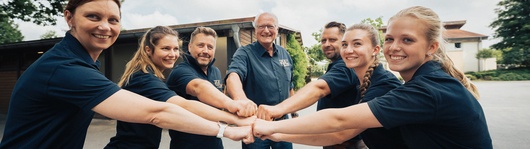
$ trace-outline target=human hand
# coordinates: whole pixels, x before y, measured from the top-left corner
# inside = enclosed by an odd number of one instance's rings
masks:
[[[262,119],[269,121],[273,120],[275,118],[279,118],[283,116],[285,114],[281,113],[281,109],[276,106],[263,105],[263,104],[258,107],[257,114],[256,113],[257,118]]]
[[[247,98],[243,99],[237,99],[233,100],[232,104],[228,107],[228,110],[233,113],[236,113],[238,116],[247,117],[253,116],[256,112],[257,110],[257,106],[254,102]]]
[[[260,119],[256,119],[254,122],[252,130],[253,130],[253,134],[254,136],[262,139],[263,140],[268,136],[273,134],[274,133],[272,130],[274,126],[274,121],[267,121]]]
[[[248,126],[253,124],[256,118],[256,116],[252,116],[248,117],[239,117],[239,119],[235,121],[235,125],[242,126]]]
[[[245,144],[253,143],[254,141],[254,137],[252,133],[252,127],[250,126],[243,126],[241,127],[227,127],[224,134],[224,137],[228,138],[234,141],[238,141],[242,140]]]

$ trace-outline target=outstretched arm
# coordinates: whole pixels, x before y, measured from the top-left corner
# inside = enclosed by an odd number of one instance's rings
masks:
[[[280,134],[276,133],[269,136],[264,136],[263,138],[272,140],[276,142],[281,141],[290,142],[300,144],[316,146],[328,146],[342,143],[356,136],[366,129],[348,129],[342,131],[330,133],[316,134]]]
[[[219,130],[219,125],[215,122],[209,121],[198,116],[176,105],[152,100],[126,90],[122,89],[109,97],[97,105],[92,110],[108,117],[122,121],[137,123],[151,124],[159,127],[190,133],[211,136],[216,136]],[[230,127],[225,130],[224,136],[234,140],[250,139],[246,133],[250,133],[250,127]]]
[[[254,126],[254,135],[260,137],[264,135],[270,135],[274,133],[299,134],[310,134],[327,133],[339,131],[347,129],[362,129],[366,128],[383,127],[376,118],[366,103],[361,103],[344,108],[330,109],[325,109],[306,116],[280,121],[267,121],[256,119]],[[356,114],[349,114],[354,113]]]
[[[248,109],[244,111],[254,111],[254,113],[238,113],[238,115],[246,116],[250,116],[254,114],[257,109],[257,108],[256,104],[247,97],[243,89],[243,86],[239,76],[237,73],[230,73],[227,78],[226,80],[226,84],[227,92],[232,98],[233,99],[237,101],[238,100],[243,100],[240,102],[250,103],[250,102],[254,105],[251,107],[255,109]]]
[[[261,119],[270,120],[274,118],[278,118],[288,113],[296,112],[297,111],[310,106],[316,102],[321,98],[331,93],[330,89],[326,81],[322,80],[317,80],[311,82],[303,87],[297,91],[297,93],[288,98],[277,105],[276,106],[262,105],[259,106],[257,114],[257,117]]]
[[[167,100],[167,102],[175,104],[197,115],[209,120],[214,121],[222,121],[226,122],[230,124],[235,124],[239,126],[243,126],[252,124],[255,117],[242,118],[225,111],[220,110],[213,107],[205,104],[198,101],[185,99],[179,96],[174,96]]]
[[[186,87],[186,93],[197,97],[200,101],[218,108],[222,108],[226,109],[230,112],[239,114],[239,116],[251,116],[255,114],[256,110],[256,105],[249,100],[244,100],[236,101],[231,99],[219,90],[209,82],[205,80],[201,79],[194,79],[188,83]]]

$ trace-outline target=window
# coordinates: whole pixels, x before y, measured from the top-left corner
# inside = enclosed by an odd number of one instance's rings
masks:
[[[461,43],[455,43],[455,48],[461,48]]]

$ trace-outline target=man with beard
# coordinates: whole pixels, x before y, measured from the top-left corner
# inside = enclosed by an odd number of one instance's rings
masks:
[[[232,113],[235,113],[239,116],[246,117],[254,115],[256,110],[256,106],[252,101],[238,100],[233,100],[221,92],[223,88],[221,80],[221,74],[218,68],[213,65],[215,61],[214,56],[215,55],[217,34],[214,30],[208,27],[198,27],[192,32],[188,48],[188,52],[184,54],[184,61],[173,68],[166,83],[170,89],[174,91],[179,95],[187,99],[193,100],[197,100],[215,107],[227,110]],[[170,148],[187,149],[197,148],[197,147],[213,149],[223,149],[222,140],[218,137],[198,135],[170,130],[169,132],[171,139]],[[247,118],[248,124],[252,123],[253,118]]]
[[[274,106],[264,105],[260,105],[258,109],[257,116],[258,118],[268,120],[278,117],[282,115],[303,109],[312,105],[318,101],[317,110],[321,110],[327,108],[343,108],[360,102],[356,100],[357,92],[357,88],[360,83],[353,69],[347,68],[340,55],[340,51],[342,40],[346,27],[343,23],[333,21],[326,24],[321,36],[321,45],[322,51],[331,62],[328,66],[326,73],[317,80],[309,83],[299,90],[293,96]],[[357,136],[341,144],[324,147],[324,149],[333,149],[338,148],[353,149],[366,148],[366,147],[360,138]]]

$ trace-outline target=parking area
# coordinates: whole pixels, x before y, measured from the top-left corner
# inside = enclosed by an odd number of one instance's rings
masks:
[[[527,140],[530,136],[530,81],[478,81],[474,82],[481,95],[480,102],[485,112],[494,148],[530,148],[530,141]],[[107,144],[109,139],[115,134],[115,128],[116,120],[94,119],[90,125],[85,143],[85,148],[90,149],[97,149],[102,148]],[[233,141],[225,138],[223,142],[226,149],[241,149],[240,142]],[[162,149],[169,148],[169,135],[164,130],[161,146]],[[299,112],[300,115],[303,116],[316,111],[316,106],[314,105]],[[5,125],[5,115],[0,115],[0,133],[2,135]],[[321,147],[308,146],[295,144],[294,149],[316,149]],[[0,134],[0,140],[3,137]]]

